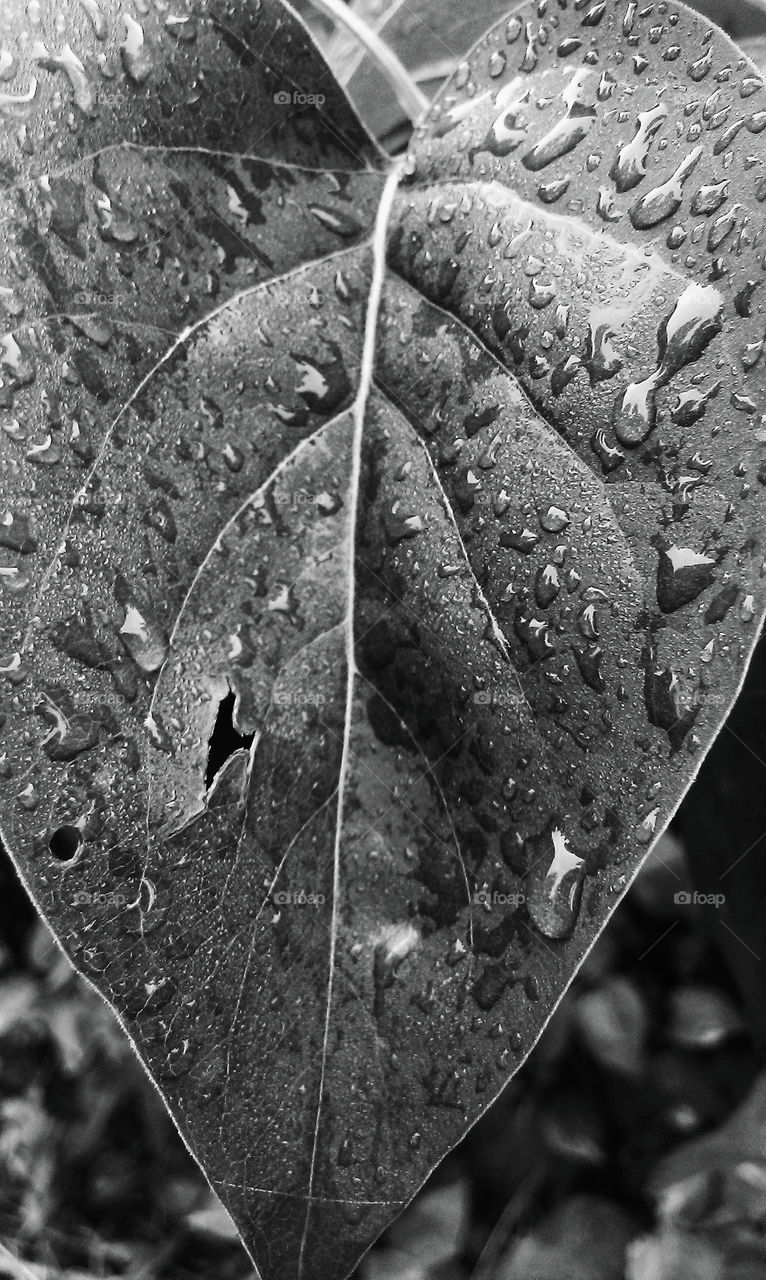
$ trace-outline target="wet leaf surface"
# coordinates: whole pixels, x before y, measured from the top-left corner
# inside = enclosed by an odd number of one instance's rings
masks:
[[[455,65],[492,25],[516,8],[523,13],[524,5],[509,5],[501,0],[475,0],[471,5],[445,4],[443,0],[354,0],[353,7],[393,50],[426,93],[435,92],[445,77],[453,72]],[[396,137],[404,121],[388,85],[375,64],[344,31],[339,30],[325,42],[328,59],[346,85],[359,112],[377,137]],[[692,6],[740,42],[759,67],[763,66],[763,35],[766,30],[766,11],[761,0],[698,0]]]
[[[762,389],[762,82],[729,42],[683,8],[658,19],[629,2],[523,9],[481,42],[419,129],[402,174],[379,155],[295,18],[277,3],[119,15],[71,0],[59,22],[45,6],[13,7],[0,21],[4,174],[0,436],[4,832],[35,898],[77,964],[112,1002],[265,1278],[341,1276],[490,1102],[533,1045],[579,964],[682,797],[737,692],[763,609]]]

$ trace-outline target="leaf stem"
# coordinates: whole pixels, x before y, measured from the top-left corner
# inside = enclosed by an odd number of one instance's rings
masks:
[[[351,469],[348,486],[349,534],[347,605],[345,624],[346,682],[343,736],[337,790],[336,824],[333,855],[332,909],[329,945],[327,992],[317,1100],[317,1107],[306,1200],[306,1214],[301,1242],[298,1266],[298,1280],[304,1275],[303,1262],[308,1239],[317,1163],[334,1001],[337,944],[340,914],[341,876],[341,852],[344,834],[346,788],[352,763],[352,720],[358,670],[355,663],[356,630],[356,563],[354,542],[363,476],[363,445],[368,406],[373,384],[381,304],[386,275],[386,254],[389,223],[402,172],[402,164],[398,161],[389,170],[378,208],[372,244],[372,267],[367,305],[357,394],[352,406],[353,434],[351,442]]]
[[[341,0],[310,0],[313,6],[336,23],[346,28],[362,45],[391,85],[401,106],[413,123],[417,122],[429,107],[429,99],[421,91],[405,67],[393,51],[352,8]]]

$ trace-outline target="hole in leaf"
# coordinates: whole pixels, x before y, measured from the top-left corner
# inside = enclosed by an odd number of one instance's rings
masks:
[[[54,831],[49,840],[49,849],[54,858],[62,862],[72,861],[77,855],[82,843],[82,834],[78,827],[70,825],[63,825]]]
[[[206,788],[209,790],[215,778],[229,758],[238,750],[249,749],[253,741],[255,734],[240,734],[236,729],[233,722],[235,695],[230,688],[228,693],[220,702],[214,728],[210,739],[205,780]]]

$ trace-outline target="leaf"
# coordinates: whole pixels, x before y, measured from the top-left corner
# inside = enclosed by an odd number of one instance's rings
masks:
[[[764,1267],[763,1227],[766,1168],[764,1161],[764,1129],[766,1092],[762,1075],[733,1115],[719,1129],[686,1143],[666,1156],[652,1175],[651,1192],[656,1201],[660,1232],[645,1243],[647,1267],[652,1253],[664,1254],[675,1236],[687,1241],[697,1238],[703,1255],[705,1249],[718,1251],[729,1267],[749,1261],[754,1276]]]
[[[378,33],[393,50],[423,88],[432,86],[434,91],[488,28],[516,7],[523,13],[524,6],[501,0],[475,0],[471,5],[445,4],[443,0],[385,0],[354,0],[353,7]],[[338,32],[327,43],[327,58],[348,90],[361,116],[379,138],[395,137],[403,123],[401,111],[378,69],[346,33]],[[759,67],[764,65],[758,47],[758,36],[766,32],[766,7],[761,0],[700,0],[691,7],[700,10],[729,34],[737,38]]]
[[[443,0],[423,0],[417,5],[399,0],[383,3],[378,0],[357,0],[353,7],[380,35],[423,87],[436,89],[453,70],[457,62],[484,34],[488,28],[507,14],[514,6],[506,0],[476,0],[470,5],[445,4]],[[330,65],[336,68],[358,111],[376,136],[387,139],[402,122],[402,111],[379,69],[344,32],[338,31],[327,43],[326,51]]]
[[[77,965],[110,1000],[266,1280],[342,1276],[491,1101],[532,1047],[576,969],[678,804],[737,692],[763,610],[759,398],[764,321],[760,287],[761,81],[726,40],[684,9],[667,25],[621,4],[525,9],[484,39],[419,130],[404,171],[379,155],[291,11],[274,1],[121,17],[70,3],[61,19],[13,7],[0,31],[14,59],[3,87],[5,187],[2,491],[4,736],[3,829],[32,894]]]

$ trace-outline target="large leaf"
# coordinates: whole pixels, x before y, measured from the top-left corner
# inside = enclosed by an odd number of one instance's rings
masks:
[[[405,175],[382,161],[296,19],[276,1],[106,17],[73,1],[62,9],[12,6],[2,17],[4,148],[2,495],[4,735],[2,828],[31,890],[74,960],[113,1004],[265,1277],[340,1277],[493,1098],[532,1046],[574,972],[683,794],[736,694],[763,609],[759,400],[764,319],[761,297],[762,83],[730,43],[684,9],[662,18],[622,2],[528,7],[480,44],[416,135]]]

